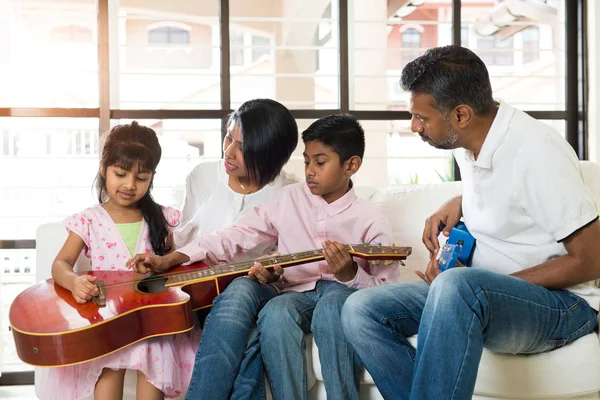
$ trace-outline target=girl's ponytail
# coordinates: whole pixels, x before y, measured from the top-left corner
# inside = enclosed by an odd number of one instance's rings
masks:
[[[171,252],[171,245],[167,243],[167,238],[169,234],[167,227],[168,223],[159,204],[155,202],[151,195],[150,189],[138,203],[141,212],[144,219],[148,225],[150,240],[154,253],[161,256]]]

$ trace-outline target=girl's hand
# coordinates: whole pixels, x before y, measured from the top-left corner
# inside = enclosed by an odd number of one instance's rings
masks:
[[[354,261],[352,257],[342,244],[337,242],[327,240],[327,241],[323,243],[323,254],[334,276],[341,282],[346,282],[352,280],[356,275],[359,266]]]
[[[284,272],[283,268],[279,265],[275,265],[273,268],[273,272],[271,272],[264,267],[259,263],[255,262],[254,266],[249,270],[248,275],[251,279],[253,279],[261,283],[271,283],[275,282],[280,279]]]
[[[127,261],[126,266],[128,268],[130,268],[139,273],[145,274],[151,271],[157,273],[163,272],[169,268],[168,262],[165,262],[164,257],[152,254],[137,254],[131,259]]]
[[[87,302],[99,294],[97,286],[93,283],[97,280],[97,276],[87,275],[83,275],[79,276],[76,276],[73,282],[71,289],[72,294],[76,302],[82,304]]]

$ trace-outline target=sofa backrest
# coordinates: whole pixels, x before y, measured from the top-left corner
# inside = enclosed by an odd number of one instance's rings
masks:
[[[63,245],[68,235],[67,231],[63,224],[59,222],[41,224],[36,231],[36,282],[51,278],[51,269],[52,263]],[[74,267],[75,271],[86,271],[91,270],[91,265],[89,260],[82,251]]]
[[[377,190],[370,198],[373,204],[389,219],[394,237],[395,245],[412,247],[412,253],[405,262],[406,266],[401,268],[401,280],[406,281],[419,279],[414,270],[424,270],[429,259],[429,254],[422,242],[422,233],[426,219],[446,201],[460,194],[461,182],[449,182],[447,183],[431,184],[409,185]]]
[[[413,280],[419,278],[414,274],[414,270],[423,270],[426,266],[429,258],[428,253],[422,242],[421,237],[426,218],[438,209],[444,202],[461,193],[461,182],[449,182],[436,184],[406,185],[382,189],[366,186],[356,186],[357,196],[368,199],[387,216],[391,223],[396,245],[413,247],[413,253],[405,262],[402,275],[402,280]],[[48,223],[39,226],[36,235],[36,275],[37,281],[51,277],[51,264],[67,236],[67,232],[61,223]],[[600,213],[600,165],[590,161],[582,161],[581,165],[584,180],[592,195],[599,213]],[[76,271],[90,270],[90,263],[82,253],[76,264]],[[174,196],[174,202],[180,201],[181,193],[177,192],[178,196]],[[440,238],[440,242],[444,242],[445,238]]]

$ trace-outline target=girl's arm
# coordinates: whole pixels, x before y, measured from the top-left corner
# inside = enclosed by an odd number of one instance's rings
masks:
[[[57,284],[71,291],[75,300],[79,303],[84,303],[92,299],[93,297],[98,295],[98,288],[92,283],[98,278],[90,275],[78,275],[73,271],[73,267],[84,247],[84,242],[78,235],[69,230],[69,234],[63,246],[56,257],[52,265],[52,276]]]

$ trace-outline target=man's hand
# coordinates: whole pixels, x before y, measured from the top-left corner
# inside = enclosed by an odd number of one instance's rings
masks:
[[[131,259],[127,261],[126,266],[128,268],[130,268],[139,273],[144,274],[151,272],[159,273],[163,272],[169,268],[169,266],[165,259],[165,256],[160,256],[152,254],[146,253],[148,254],[137,254]]]
[[[420,271],[415,271],[416,274],[427,283],[431,285],[434,280],[439,274],[443,272],[439,267],[439,263],[438,262],[437,257],[433,256],[430,260],[426,269],[425,274]],[[454,268],[461,267],[465,267],[460,261],[456,260],[456,264]]]
[[[358,269],[358,265],[354,261],[352,257],[349,253],[343,246],[343,245],[337,242],[327,240],[327,241],[323,243],[323,254],[334,276],[341,282],[351,281],[356,275]]]
[[[446,202],[433,214],[426,220],[422,238],[422,240],[426,247],[430,252],[430,256],[432,259],[439,249],[440,247],[438,237],[442,225],[444,226],[443,233],[445,236],[449,236],[451,230],[459,221],[462,216],[462,196],[458,196]]]
[[[76,302],[82,304],[90,301],[93,297],[97,296],[99,292],[97,286],[93,282],[97,281],[97,276],[87,275],[76,276],[73,282],[71,290],[73,296]]]

